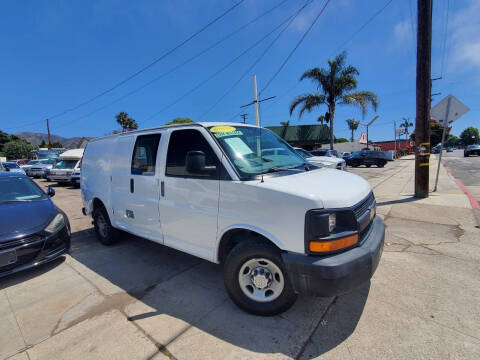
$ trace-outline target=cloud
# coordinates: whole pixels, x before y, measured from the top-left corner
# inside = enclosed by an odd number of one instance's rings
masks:
[[[461,9],[455,13],[449,27],[449,35],[447,42],[449,50],[448,53],[449,67],[455,71],[460,69],[465,70],[473,70],[480,71],[480,18],[478,15],[480,12],[480,2],[471,0],[466,8]]]
[[[396,24],[395,25],[393,29],[393,34],[396,45],[403,45],[407,44],[411,42],[413,38],[412,27],[411,19],[407,18],[407,19],[401,21]]]

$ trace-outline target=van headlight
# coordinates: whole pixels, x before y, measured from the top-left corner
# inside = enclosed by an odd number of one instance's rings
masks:
[[[306,253],[315,254],[329,253],[350,247],[358,243],[357,220],[352,210],[328,210],[320,209],[318,210],[311,210],[306,213],[305,224],[305,247]]]
[[[63,215],[64,214],[58,213],[54,218],[44,230],[46,232],[49,234],[52,234],[57,232],[63,228],[65,224],[65,219]]]

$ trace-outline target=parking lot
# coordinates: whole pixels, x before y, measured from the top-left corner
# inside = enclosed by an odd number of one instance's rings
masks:
[[[387,227],[387,243],[379,268],[372,281],[352,293],[332,298],[301,297],[290,311],[274,317],[256,317],[242,312],[229,299],[224,289],[221,267],[143,239],[129,236],[114,246],[106,247],[96,242],[90,218],[82,215],[80,190],[65,186],[54,185],[56,192],[54,203],[68,214],[72,229],[72,247],[70,255],[43,267],[0,280],[0,359],[83,359],[88,358],[123,359],[168,359],[313,358],[323,355],[327,358],[477,358],[480,348],[479,264],[478,235],[474,218],[469,209],[458,207],[444,207],[398,201],[394,206],[381,196],[391,184],[404,176],[411,179],[411,160],[390,162],[385,168],[358,168],[350,170],[366,178],[378,193],[379,213],[385,216]],[[43,180],[35,180],[44,188],[50,184]],[[420,219],[428,213],[429,222]],[[397,192],[402,194],[406,184]]]

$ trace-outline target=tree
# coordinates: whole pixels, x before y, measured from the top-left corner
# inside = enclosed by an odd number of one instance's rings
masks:
[[[6,143],[4,145],[3,149],[7,159],[14,159],[27,158],[29,151],[33,150],[33,145],[26,141],[22,140],[14,140]]]
[[[117,123],[122,127],[122,131],[124,132],[138,129],[138,125],[136,121],[133,118],[129,117],[128,113],[124,112],[121,112],[115,116]]]
[[[53,142],[51,147],[54,148],[63,148],[63,145],[61,143],[57,142]]]
[[[348,139],[344,138],[345,137],[341,137],[339,138],[335,138],[335,143],[344,143],[348,142]]]
[[[171,121],[166,123],[166,125],[184,124],[187,123],[193,123],[194,121],[189,118],[183,118],[179,117],[177,118],[176,118]]]
[[[324,117],[326,116],[322,114],[322,115],[319,116],[317,120],[322,125],[325,123],[323,122],[328,123],[328,120]]]
[[[475,127],[469,127],[462,131],[463,132],[459,135],[464,145],[468,145],[475,144],[479,143],[479,129]]]
[[[446,140],[446,145],[449,146],[456,146],[460,140],[461,139],[454,135],[449,135],[447,142]]]
[[[442,142],[443,127],[441,124],[435,123],[431,123],[430,128],[430,142],[432,147],[437,145]]]
[[[39,146],[40,148],[44,148],[48,146],[47,145],[45,141],[45,140],[42,139],[42,140]]]
[[[405,128],[406,139],[408,139],[409,132],[408,128],[413,126],[413,123],[409,121],[411,120],[408,118],[403,117],[402,120],[403,121],[400,125],[399,124],[400,128]]]
[[[289,125],[289,121],[283,121],[279,123],[281,124],[281,125],[285,127],[288,127]]]
[[[354,120],[355,119],[347,119],[346,121],[350,130],[351,130],[351,142],[354,142],[354,133],[357,129],[359,125],[359,122]]]
[[[313,81],[321,92],[300,95],[295,98],[290,105],[290,116],[297,106],[301,105],[299,112],[299,118],[306,111],[310,112],[320,106],[325,105],[329,108],[325,116],[325,121],[330,121],[330,148],[333,149],[334,139],[334,118],[336,105],[352,105],[360,108],[364,117],[367,112],[367,106],[369,105],[376,111],[378,104],[378,98],[373,92],[367,91],[363,91],[353,92],[357,87],[357,77],[360,73],[356,68],[350,65],[346,65],[346,51],[336,56],[334,60],[328,60],[328,68],[315,68],[308,70],[301,76],[300,80],[309,79]]]

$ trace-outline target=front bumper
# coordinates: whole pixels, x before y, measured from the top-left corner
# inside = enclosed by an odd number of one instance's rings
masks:
[[[0,278],[21,271],[49,262],[68,252],[70,248],[70,233],[69,226],[65,224],[65,227],[56,233],[46,237],[42,237],[38,235],[30,236],[24,239],[13,240],[10,242],[0,244],[0,251],[10,251],[14,250],[16,252],[17,260],[15,263],[0,267]]]
[[[382,254],[385,234],[385,226],[383,220],[377,216],[373,220],[368,233],[360,246],[354,248],[341,253],[322,257],[287,252],[282,254],[283,261],[293,287],[297,293],[321,296],[333,296],[349,292],[369,280],[373,275],[378,265]]]

